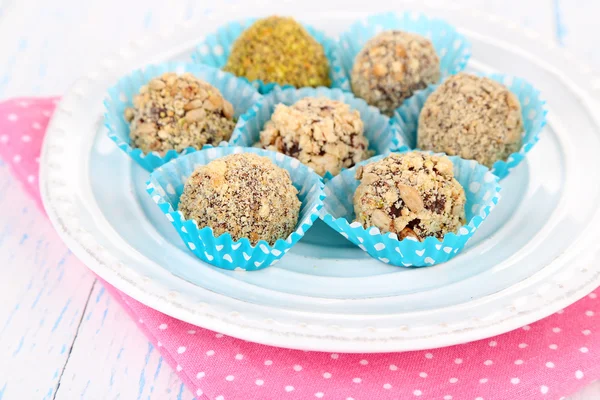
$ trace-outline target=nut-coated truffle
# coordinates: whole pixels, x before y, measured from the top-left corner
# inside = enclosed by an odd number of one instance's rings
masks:
[[[428,98],[419,116],[418,135],[418,148],[459,156],[465,159],[473,159],[490,168],[497,160],[506,160],[511,153],[518,151],[522,142],[523,124],[520,101],[507,87],[491,79],[462,73],[445,80]]]
[[[330,86],[329,65],[323,46],[312,37],[304,27],[292,18],[273,16],[256,21],[237,38],[233,45],[226,64],[224,70],[239,76],[246,77],[249,81],[260,80],[266,83],[274,82],[280,85],[291,85],[295,87],[305,87]]]
[[[385,114],[391,116],[396,108],[402,105],[403,101],[416,91],[425,88],[430,84],[436,83],[440,77],[440,61],[430,40],[419,35],[402,31],[393,30],[383,32],[370,39],[356,56],[351,73],[352,90],[357,96],[362,98],[370,104],[378,108]]]
[[[292,183],[289,172],[273,163],[269,158],[250,153],[241,153],[226,156],[215,160],[203,166],[198,167],[187,180],[178,207],[186,219],[195,221],[199,228],[211,227],[215,236],[229,232],[234,241],[247,237],[253,245],[262,239],[272,245],[279,239],[286,239],[295,229],[298,219],[301,203],[297,196],[298,192]]]
[[[155,151],[162,155],[171,149],[180,152],[189,147],[200,149],[206,144],[217,145],[222,141],[228,141],[235,126],[233,106],[221,94],[218,89],[188,73],[180,75],[173,73],[166,73],[149,81],[147,85],[142,86],[139,92],[133,99],[133,106],[125,110],[125,118],[130,124],[131,145],[147,153]]]
[[[466,199],[463,187],[454,177],[452,162],[447,157],[418,152],[411,152],[402,154],[393,153],[381,160],[357,168],[356,178],[361,181],[354,194],[354,206],[356,219],[365,229],[375,225],[383,233],[391,232],[397,234],[399,239],[412,238],[420,241],[430,236],[442,239],[448,232],[456,232],[465,222],[465,207]]]
[[[280,152],[296,158],[322,176],[327,172],[336,175],[344,168],[348,168],[371,156],[372,152],[368,148],[369,143],[364,134],[364,125],[358,110],[352,110],[349,105],[342,102],[325,98],[305,97],[289,107],[283,104],[277,105],[270,121],[266,123],[264,129],[260,134],[260,146],[266,149]]]

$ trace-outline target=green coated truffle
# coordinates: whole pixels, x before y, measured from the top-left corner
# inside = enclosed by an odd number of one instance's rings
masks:
[[[323,46],[312,37],[303,26],[292,18],[272,16],[267,18],[258,20],[245,30],[234,43],[224,70],[239,76],[246,77],[249,81],[260,80],[266,83],[273,82],[282,85],[288,84],[297,87],[305,87],[330,86],[329,65]]]

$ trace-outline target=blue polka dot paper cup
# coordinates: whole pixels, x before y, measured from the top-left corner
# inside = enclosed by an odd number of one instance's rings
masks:
[[[147,183],[147,192],[174,227],[188,248],[200,259],[215,266],[230,270],[245,270],[250,271],[262,269],[275,264],[299,241],[317,218],[323,205],[324,193],[324,185],[319,176],[295,159],[276,153],[255,148],[247,148],[228,146],[210,147],[181,157],[153,171]],[[263,239],[253,246],[246,237],[234,242],[229,232],[216,237],[210,227],[199,228],[194,220],[187,220],[178,209],[179,199],[183,192],[185,183],[195,169],[223,156],[243,152],[249,152],[270,158],[274,164],[289,171],[292,182],[298,190],[298,197],[301,202],[301,208],[295,231],[286,238],[277,240],[274,245],[270,245]]]
[[[506,161],[502,160],[496,161],[493,165],[491,171],[501,179],[509,175],[510,171],[522,162],[527,154],[539,140],[539,136],[546,123],[547,110],[544,102],[540,97],[540,92],[524,79],[501,74],[477,74],[481,76],[486,76],[507,86],[514,95],[519,99],[522,109],[522,116],[524,125],[523,140],[520,150],[509,155]],[[400,134],[409,147],[413,148],[417,146],[419,115],[429,95],[435,91],[439,85],[433,85],[418,92],[396,110],[392,119],[400,129]]]
[[[328,225],[373,257],[385,263],[403,267],[415,267],[430,266],[448,261],[461,251],[480,225],[494,208],[500,199],[500,188],[497,177],[485,167],[472,160],[465,160],[455,156],[449,158],[453,163],[455,177],[465,190],[466,200],[465,208],[467,224],[459,228],[458,232],[446,234],[441,241],[433,237],[428,237],[421,242],[410,237],[400,241],[394,233],[381,233],[377,227],[363,228],[362,224],[354,221],[353,195],[360,182],[355,177],[356,167],[344,171],[326,184],[325,191],[326,197],[321,217]],[[379,155],[358,165],[362,165],[383,159]]]
[[[223,68],[226,64],[232,47],[236,39],[250,26],[258,19],[253,18],[247,20],[231,22],[219,28],[216,32],[205,37],[203,41],[198,44],[196,51],[192,54],[192,58],[195,62],[211,66],[217,68]],[[331,87],[336,87],[348,91],[350,90],[350,84],[342,65],[339,49],[335,41],[329,38],[322,32],[308,25],[303,24],[304,27],[313,38],[323,46],[327,58],[329,62],[330,70]],[[289,88],[294,86],[288,85],[280,85],[274,82],[264,82],[260,80],[251,82],[254,87],[258,89],[260,93],[264,94],[268,93],[277,87]],[[240,77],[242,80],[247,78]]]
[[[180,73],[189,72],[200,79],[209,83],[218,89],[226,100],[230,102],[234,108],[234,118],[238,119],[243,114],[249,110],[262,96],[248,83],[232,75],[211,67],[188,63],[174,62],[148,66],[142,70],[138,70],[120,79],[117,84],[108,90],[108,97],[104,100],[105,112],[105,125],[108,130],[108,136],[117,146],[141,166],[150,172],[178,156],[196,151],[197,149],[190,147],[181,152],[170,150],[163,154],[157,152],[145,153],[140,149],[131,146],[130,135],[130,127],[124,116],[125,109],[132,106],[133,98],[139,91],[142,86],[146,84],[153,78],[168,72],[175,72]]]
[[[354,110],[358,110],[365,127],[364,134],[369,142],[369,148],[379,155],[408,148],[404,142],[398,126],[391,122],[390,118],[380,113],[378,109],[369,105],[363,100],[355,97],[350,93],[337,89],[322,88],[284,89],[277,89],[266,95],[253,107],[246,114],[241,116],[238,124],[232,135],[230,142],[235,145],[250,147],[259,142],[261,132],[266,124],[271,118],[277,104],[283,103],[289,106],[306,97],[324,97],[346,103]],[[324,177],[325,180],[331,179],[332,175],[328,172]]]
[[[369,16],[351,25],[349,29],[340,36],[339,42],[343,68],[349,77],[356,57],[367,41],[381,32],[388,30],[401,30],[417,34],[428,38],[432,43],[440,60],[441,81],[446,77],[464,70],[471,55],[471,44],[464,36],[457,32],[456,28],[442,20],[428,17],[418,13],[407,12],[403,13],[386,13]]]

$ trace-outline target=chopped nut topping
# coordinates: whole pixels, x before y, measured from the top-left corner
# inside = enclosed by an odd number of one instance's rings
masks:
[[[419,238],[417,234],[411,229],[407,227],[406,227],[402,229],[398,235],[399,239],[402,240],[409,237],[419,240]]]
[[[414,187],[400,183],[397,185],[401,198],[410,210],[415,213],[420,212],[424,208],[423,201],[420,194]]]

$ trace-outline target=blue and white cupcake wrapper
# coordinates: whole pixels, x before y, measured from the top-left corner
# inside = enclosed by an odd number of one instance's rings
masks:
[[[147,182],[147,192],[172,224],[188,248],[200,259],[215,266],[230,270],[258,270],[274,264],[286,254],[303,236],[319,215],[325,197],[323,189],[324,185],[319,176],[295,159],[281,154],[255,148],[247,148],[228,146],[208,148],[178,158],[154,171]],[[180,197],[183,193],[185,182],[196,168],[226,155],[243,152],[249,152],[268,157],[278,166],[289,171],[293,183],[299,192],[298,196],[302,204],[296,229],[285,239],[278,239],[273,246],[262,240],[253,246],[246,237],[234,242],[229,232],[216,237],[210,227],[199,228],[194,220],[186,220],[181,212],[177,211]]]
[[[376,108],[367,104],[364,100],[355,97],[350,93],[338,89],[320,88],[286,89],[277,89],[266,95],[253,107],[245,114],[241,116],[230,141],[234,145],[250,147],[260,141],[260,133],[263,129],[265,124],[270,120],[277,104],[283,103],[289,106],[306,97],[324,97],[346,103],[354,110],[358,110],[365,127],[364,134],[369,142],[369,147],[378,155],[400,150],[408,149],[403,140],[398,126],[390,121],[389,117],[384,115]],[[326,180],[331,178],[331,174],[327,173]]]
[[[205,37],[203,41],[197,46],[196,51],[192,54],[192,58],[195,62],[208,65],[219,69],[225,66],[234,43],[241,34],[245,30],[255,22],[258,18],[247,19],[247,20],[231,22],[219,28],[216,32]],[[348,91],[350,90],[350,84],[342,65],[339,49],[335,41],[329,38],[322,32],[308,25],[303,24],[304,28],[308,31],[310,35],[322,45],[325,51],[325,54],[329,62],[330,70],[331,87],[336,87]],[[272,82],[264,82],[260,80],[255,80],[250,83],[263,94],[268,93],[276,87],[289,88],[294,87],[290,85],[282,85]],[[243,79],[247,81],[246,77],[239,77]]]
[[[500,198],[498,178],[485,167],[472,160],[464,160],[455,156],[449,157],[453,164],[455,177],[465,190],[466,200],[465,210],[468,223],[460,228],[457,233],[447,233],[441,241],[433,237],[428,237],[422,242],[409,238],[400,241],[394,233],[381,233],[377,227],[364,228],[359,222],[354,222],[353,195],[360,182],[355,178],[356,167],[344,171],[326,184],[325,191],[326,197],[321,217],[328,225],[373,257],[383,262],[397,266],[410,267],[430,266],[448,261],[461,251],[477,229],[497,204]],[[383,159],[383,155],[358,164],[362,165]]]
[[[501,179],[509,175],[510,171],[519,164],[538,141],[541,132],[546,123],[547,110],[544,102],[540,97],[540,92],[524,79],[501,74],[476,74],[480,76],[486,76],[507,86],[519,99],[522,109],[522,115],[524,126],[523,141],[521,149],[517,152],[510,154],[506,161],[502,160],[494,162],[491,171]],[[429,95],[435,91],[439,85],[432,85],[409,98],[396,110],[392,119],[400,128],[401,135],[409,147],[416,148],[417,144],[419,115]]]
[[[341,49],[342,63],[347,76],[350,76],[356,56],[364,46],[368,40],[383,31],[390,30],[400,30],[418,34],[427,38],[431,41],[440,59],[440,67],[441,77],[440,81],[449,76],[464,70],[471,55],[471,44],[464,36],[457,32],[456,28],[443,20],[432,18],[415,12],[395,13],[390,12],[366,17],[363,21],[354,22],[346,32],[341,35],[339,41]]]
[[[150,172],[178,156],[196,151],[197,149],[190,147],[180,153],[171,149],[162,156],[157,152],[145,153],[140,149],[131,147],[129,123],[124,118],[125,108],[132,106],[133,97],[137,94],[142,86],[146,84],[153,78],[161,75],[166,72],[175,72],[179,73],[190,72],[195,76],[215,86],[234,108],[234,117],[238,118],[262,97],[253,87],[246,82],[232,75],[214,68],[197,64],[177,62],[169,62],[150,66],[142,70],[138,70],[120,79],[117,84],[108,90],[108,98],[104,100],[105,112],[105,125],[108,130],[108,137],[122,150],[141,166]]]

